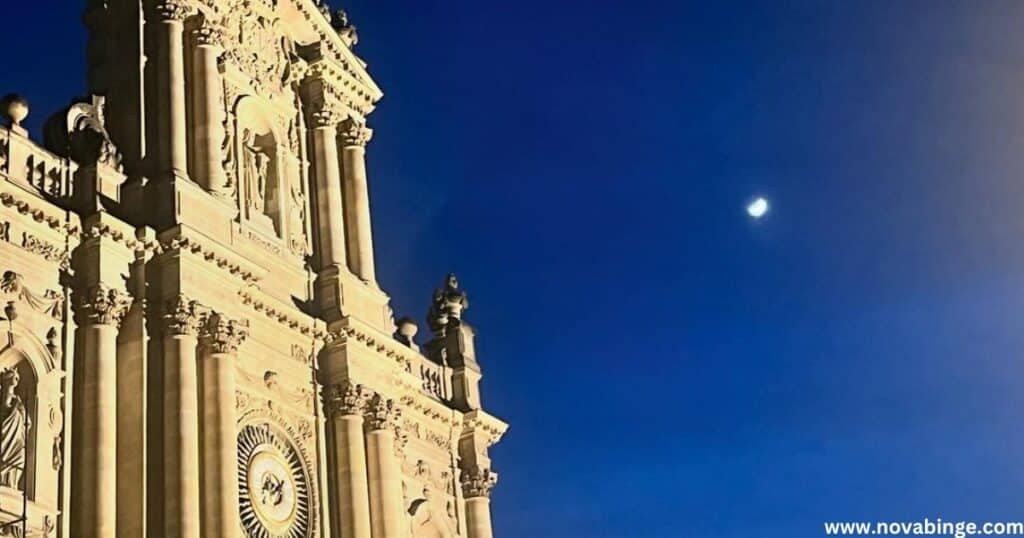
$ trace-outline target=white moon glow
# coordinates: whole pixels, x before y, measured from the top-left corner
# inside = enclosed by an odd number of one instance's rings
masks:
[[[764,216],[769,211],[769,205],[766,199],[762,197],[758,197],[747,206],[747,212],[752,218],[758,219]]]

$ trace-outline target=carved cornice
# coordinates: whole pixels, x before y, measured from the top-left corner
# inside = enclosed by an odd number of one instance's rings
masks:
[[[365,124],[350,118],[341,123],[338,134],[340,140],[345,147],[365,147],[372,138],[373,130],[366,127]]]
[[[205,312],[198,302],[189,299],[183,295],[179,295],[167,301],[164,312],[164,329],[166,335],[184,335],[197,336],[205,319]]]
[[[496,485],[498,477],[497,473],[485,468],[475,468],[471,469],[463,469],[461,475],[460,481],[463,491],[464,497],[468,499],[482,497],[489,498],[492,490]]]
[[[327,405],[327,411],[329,416],[344,416],[361,415],[364,411],[370,399],[370,392],[361,385],[355,384],[350,381],[345,382],[333,385],[328,388],[325,397]]]
[[[119,325],[127,312],[130,305],[130,300],[128,295],[115,289],[110,288],[103,284],[97,284],[86,289],[83,293],[75,295],[75,302],[76,320],[81,325]]]
[[[193,11],[192,5],[184,0],[156,0],[152,8],[153,14],[161,21],[184,21]]]
[[[248,335],[248,326],[239,321],[230,318],[218,312],[213,312],[208,315],[202,328],[201,337],[202,345],[213,353],[224,354],[235,354]]]
[[[258,288],[252,287],[247,289],[240,290],[239,294],[242,304],[250,306],[255,310],[263,314],[268,318],[305,336],[323,339],[326,333],[317,327],[317,318],[300,318],[292,314],[294,310],[283,306],[278,307],[257,295]],[[309,362],[309,355],[303,353],[303,362]]]
[[[379,431],[389,429],[397,429],[401,416],[401,411],[399,407],[395,405],[394,401],[386,398],[379,394],[374,394],[367,404],[365,419],[365,426],[368,431]]]

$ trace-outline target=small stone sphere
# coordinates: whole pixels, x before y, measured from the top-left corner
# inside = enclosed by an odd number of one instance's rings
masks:
[[[398,333],[410,341],[412,341],[418,331],[418,326],[411,318],[405,317],[398,321]]]
[[[29,115],[29,104],[24,98],[16,94],[7,94],[2,100],[4,113],[15,125],[19,125]]]

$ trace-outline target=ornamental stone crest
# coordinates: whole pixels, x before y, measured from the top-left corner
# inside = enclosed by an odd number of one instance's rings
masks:
[[[252,3],[246,2],[236,8],[225,22],[227,35],[225,41],[227,54],[241,72],[245,74],[259,93],[269,96],[282,94],[288,75],[288,51],[287,41],[283,36],[280,20],[269,14],[250,12],[243,7]]]

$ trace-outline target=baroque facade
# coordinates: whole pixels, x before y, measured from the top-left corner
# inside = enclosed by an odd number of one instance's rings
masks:
[[[313,0],[87,0],[83,19],[88,29],[88,94],[47,120],[40,146],[20,124],[29,112],[25,100],[11,95],[3,103],[8,125],[0,128],[0,346],[0,536],[78,537],[491,538],[489,495],[497,480],[487,452],[508,426],[482,409],[473,328],[463,319],[469,300],[451,274],[432,295],[426,321],[430,334],[417,343],[417,324],[407,317],[396,322],[375,274],[365,155],[372,133],[365,121],[383,95],[353,50],[358,35],[345,16]]]

